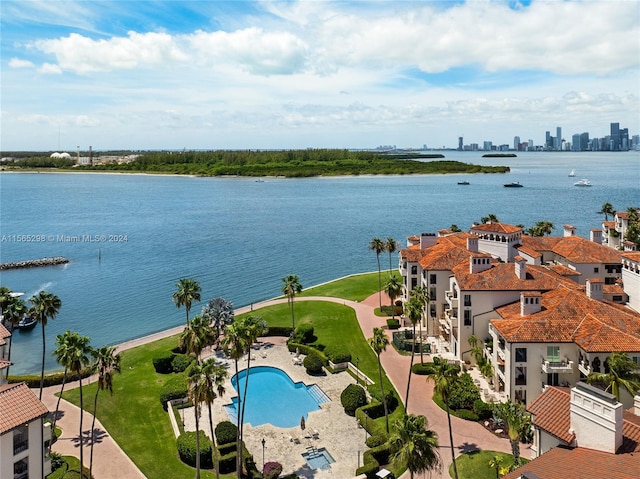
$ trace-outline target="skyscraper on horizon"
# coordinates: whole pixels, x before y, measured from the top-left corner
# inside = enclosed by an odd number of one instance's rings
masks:
[[[556,129],[556,142],[555,146],[557,151],[561,151],[562,149],[562,130],[560,126],[559,125]]]

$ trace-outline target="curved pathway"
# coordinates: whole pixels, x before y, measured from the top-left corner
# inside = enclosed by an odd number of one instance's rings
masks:
[[[423,415],[428,419],[428,427],[437,433],[443,465],[443,469],[424,476],[434,479],[449,478],[448,469],[451,462],[448,423],[446,413],[432,401],[433,385],[423,377],[413,375],[411,383],[410,398],[408,412]],[[98,438],[94,447],[94,459],[93,472],[96,479],[136,479],[145,477],[97,420]],[[509,440],[498,437],[477,423],[467,421],[451,416],[454,444],[456,455],[476,449],[493,450],[511,453]],[[343,304],[354,309],[364,337],[368,338],[373,336],[373,328],[386,326],[386,317],[378,317],[373,313],[379,303],[378,292],[362,302],[358,302],[332,297],[298,297],[295,301],[325,301]],[[63,434],[53,446],[53,450],[65,455],[79,456],[79,408],[62,399],[57,425],[63,430]],[[391,345],[380,355],[383,369],[403,400],[405,395],[411,358],[407,355],[399,355]],[[185,326],[178,327],[121,344],[117,348],[118,352],[180,333]],[[43,402],[50,411],[55,411],[56,401],[55,393],[59,392],[59,387],[55,386],[43,389]],[[287,302],[286,297],[258,303],[236,310],[234,314],[241,314],[267,306]],[[92,416],[85,412],[83,418],[84,431],[85,457],[85,465],[88,465],[89,457],[88,437]],[[530,451],[521,446],[522,457],[530,457]],[[77,382],[66,385],[70,389],[77,386]],[[392,340],[392,332],[385,328],[390,340]],[[383,302],[389,302],[388,296],[383,295]],[[410,477],[408,471],[401,479]],[[416,479],[423,476],[415,475]]]

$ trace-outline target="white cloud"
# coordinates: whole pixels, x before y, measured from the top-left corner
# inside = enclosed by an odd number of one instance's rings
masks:
[[[8,65],[12,68],[31,68],[35,67],[34,63],[30,61],[17,58],[11,58]]]
[[[55,64],[47,63],[43,63],[39,69],[37,70],[41,73],[46,74],[58,74],[56,75],[62,74],[62,70],[59,65]]]

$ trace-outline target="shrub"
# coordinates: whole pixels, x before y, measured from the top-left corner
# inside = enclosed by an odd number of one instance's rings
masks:
[[[367,447],[372,448],[379,446],[387,442],[387,437],[384,435],[380,434],[376,434],[368,437],[365,442]]]
[[[221,445],[232,443],[236,443],[238,432],[237,426],[229,421],[221,421],[215,428],[215,433],[218,444]]]
[[[325,353],[329,360],[335,364],[340,363],[347,362],[351,361],[352,357],[348,349],[339,346],[337,347],[333,347],[326,351]]]
[[[483,399],[478,399],[474,401],[473,408],[474,412],[478,415],[479,419],[487,419],[491,418],[493,413],[491,405],[481,400]]]
[[[463,409],[471,410],[476,400],[480,398],[480,394],[471,377],[467,372],[459,376],[458,381],[456,381],[450,391],[449,400],[449,407],[456,410]]]
[[[366,394],[364,390],[360,385],[350,384],[341,392],[341,403],[346,413],[351,416],[354,416],[356,409],[367,404]]]
[[[29,388],[36,389],[40,387],[41,374],[36,375],[16,375],[18,376],[11,375],[8,379],[8,383],[16,383],[25,382]],[[45,374],[44,381],[44,387],[46,387],[63,384],[64,372],[57,372],[55,373]],[[77,381],[77,375],[75,372],[69,371],[67,375],[67,384],[73,381]],[[85,378],[93,374],[92,368],[86,368],[81,371],[82,378]]]
[[[291,334],[292,328],[290,327],[272,326],[270,324],[268,334],[271,336],[289,337]]]
[[[51,471],[55,471],[61,467],[65,464],[65,461],[62,455],[56,452],[53,451],[48,454],[51,461]]]
[[[470,421],[477,421],[479,420],[479,416],[474,412],[470,410],[464,409],[460,409],[455,411],[455,416],[456,416],[462,419]]]
[[[430,374],[434,372],[434,363],[432,362],[429,362],[425,363],[417,363],[412,366],[412,372],[417,375],[426,375]]]
[[[193,358],[182,354],[175,354],[171,363],[171,368],[174,373],[180,373],[185,371],[189,365],[193,362]]]
[[[304,344],[312,343],[315,339],[314,334],[314,327],[310,324],[306,323],[302,323],[296,327],[294,335],[294,341],[303,343]]]
[[[400,325],[400,321],[398,319],[392,318],[394,319],[390,318],[386,320],[387,325],[389,329],[399,329]]]
[[[268,462],[264,465],[263,474],[264,479],[277,479],[280,475],[282,471],[282,465],[277,462]]]
[[[154,357],[152,360],[155,371],[160,374],[168,374],[173,372],[172,366],[172,362],[175,356],[173,352],[164,352]]]
[[[225,474],[229,474],[235,472],[236,468],[236,451],[228,455],[219,458],[219,467],[220,473]]]
[[[171,400],[180,399],[187,397],[188,387],[186,377],[180,375],[169,378],[160,390],[160,401],[164,410],[167,411],[167,402]]]
[[[185,463],[193,467],[196,465],[196,432],[186,432],[177,437],[177,446],[180,459]],[[200,453],[200,466],[204,469],[209,469],[213,467],[212,454],[212,443],[203,431],[199,431]]]
[[[306,356],[303,361],[303,365],[306,369],[307,373],[312,374],[320,374],[323,370],[323,362],[319,355],[316,352],[312,352]]]

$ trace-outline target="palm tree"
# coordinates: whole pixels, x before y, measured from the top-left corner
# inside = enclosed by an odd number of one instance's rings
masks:
[[[449,228],[450,231],[454,233],[461,232],[461,230],[456,224],[452,224]]]
[[[384,289],[390,299],[390,306],[392,314],[392,318],[395,319],[395,299],[402,294],[402,281],[398,276],[391,274],[387,280],[384,285]]]
[[[500,472],[502,468],[503,458],[503,456],[497,455],[495,455],[489,462],[489,467],[494,468],[496,472],[496,479],[500,479]]]
[[[206,319],[216,331],[216,345],[220,337],[221,331],[224,326],[233,322],[234,318],[234,312],[232,303],[223,298],[219,297],[211,300],[203,307],[201,313],[202,317]]]
[[[406,414],[394,422],[395,431],[389,441],[392,453],[389,459],[392,464],[399,468],[405,465],[410,472],[410,477],[413,479],[415,473],[419,473],[441,469],[441,460],[438,451],[437,435],[434,431],[427,429],[428,425],[425,416],[418,416],[410,414]]]
[[[382,352],[386,350],[387,345],[389,345],[389,339],[382,328],[376,328],[373,329],[373,337],[368,339],[369,344],[377,355],[379,378],[379,380],[385,416],[385,423],[387,435],[389,432],[389,427],[388,408],[384,389],[382,372],[381,359],[380,357]]]
[[[77,334],[69,336],[69,368],[76,373],[79,381],[80,413],[79,427],[80,451],[80,471],[84,466],[83,457],[83,444],[84,440],[83,435],[83,400],[82,377],[82,369],[86,367],[90,364],[90,355],[92,350],[89,344],[91,338]]]
[[[239,369],[238,365],[239,361],[243,356],[246,350],[246,338],[241,325],[237,320],[234,323],[226,326],[222,345],[226,354],[234,360],[236,379],[238,376]],[[241,477],[242,455],[241,450],[240,433],[237,436],[236,450],[239,451],[236,458],[236,473],[237,477]],[[240,431],[241,427],[240,423],[242,402],[239,392],[239,388],[237,386],[238,391],[237,402],[237,430]]]
[[[43,347],[42,356],[42,363],[39,399],[42,400],[42,393],[44,382],[45,359],[46,349],[45,329],[48,319],[54,320],[61,306],[61,300],[55,295],[46,291],[42,291],[36,296],[32,296],[29,301],[33,304],[30,310],[30,314],[41,324],[42,334],[42,343]]]
[[[385,250],[388,252],[389,256],[389,272],[391,275],[392,271],[392,255],[397,249],[398,244],[397,243],[395,239],[391,237],[388,237],[385,243]]]
[[[588,375],[587,381],[590,385],[594,383],[605,385],[605,391],[609,392],[615,396],[620,403],[621,401],[621,389],[626,389],[633,397],[640,392],[640,375],[636,372],[637,366],[625,353],[613,352],[608,359],[608,364],[609,372],[601,373],[593,372]]]
[[[454,474],[454,479],[458,479],[458,475],[456,463],[453,439],[450,413],[449,406],[449,394],[453,385],[458,379],[459,367],[454,365],[449,365],[446,360],[435,357],[433,359],[434,367],[434,371],[427,376],[427,380],[433,381],[437,393],[441,396],[446,408],[448,422],[450,443]]]
[[[281,290],[285,296],[286,296],[291,309],[292,325],[292,335],[295,328],[294,301],[295,296],[301,292],[302,292],[303,288],[299,281],[299,277],[296,275],[290,274],[283,278],[282,279],[283,285]]]
[[[495,214],[491,213],[486,216],[487,217],[482,217],[480,221],[484,224],[491,222],[492,223],[499,223],[499,220]]]
[[[13,331],[27,311],[26,305],[21,298],[8,295],[8,301],[2,309],[5,320],[9,322]],[[9,344],[7,360],[11,363],[11,354],[13,333],[9,337]],[[6,378],[8,379],[9,375],[10,365],[6,369]]]
[[[530,416],[527,412],[524,405],[520,403],[513,403],[509,401],[504,403],[499,403],[494,406],[493,411],[495,416],[503,421],[507,426],[507,431],[511,445],[512,453],[514,460],[514,469],[520,466],[520,458],[519,443],[521,435],[529,429],[531,425],[531,421]]]
[[[199,421],[201,413],[201,409],[200,404],[203,400],[204,392],[208,386],[206,381],[202,372],[202,367],[198,362],[189,369],[188,381],[189,387],[188,395],[194,406],[195,421],[196,429],[196,479],[200,479],[200,432]]]
[[[405,304],[405,313],[409,318],[413,327],[413,339],[411,359],[406,393],[405,402],[405,411],[408,411],[408,404],[413,362],[415,354],[416,332],[416,324],[420,321],[422,314],[422,303],[413,295]]]
[[[422,339],[422,318],[426,313],[429,309],[430,300],[430,296],[425,287],[419,286],[413,287],[412,293],[417,299],[421,304],[421,319],[419,323],[419,328],[420,336]],[[422,345],[420,349],[420,354],[421,364],[424,364],[423,351]],[[427,337],[429,333],[428,323],[428,315],[426,320],[427,330]]]
[[[199,361],[201,353],[206,347],[214,344],[216,340],[216,332],[211,326],[208,320],[199,315],[195,315],[192,319],[188,321],[187,326],[180,335],[179,340],[179,346],[185,349],[187,354],[195,355],[196,361]]]
[[[381,294],[382,290],[381,277],[380,254],[385,251],[386,246],[384,242],[378,237],[374,237],[369,244],[369,249],[375,251],[377,259],[378,266],[379,300],[379,307],[382,308],[382,299]]]
[[[176,285],[177,290],[172,297],[177,309],[184,305],[186,312],[186,321],[189,322],[189,313],[193,301],[200,301],[201,297],[200,294],[201,288],[197,280],[190,278],[181,278]]]
[[[214,466],[216,473],[216,477],[219,478],[219,474],[218,457],[216,441],[213,425],[212,406],[215,398],[224,396],[225,392],[224,383],[227,377],[227,371],[224,366],[216,364],[214,358],[209,358],[202,363],[201,368],[201,373],[203,377],[203,391],[199,394],[201,401],[206,403],[208,407],[209,424],[213,443],[214,455]]]
[[[604,214],[605,216],[605,221],[608,221],[608,215],[615,215],[615,211],[610,203],[606,202],[605,202],[602,207],[600,211],[598,213]]]
[[[91,429],[91,437],[89,477],[92,477],[93,454],[95,439],[95,424],[97,413],[98,395],[101,390],[108,390],[111,395],[113,394],[113,373],[120,373],[120,355],[115,352],[116,348],[112,346],[103,346],[99,348],[92,350],[91,353],[94,358],[93,370],[98,373],[97,387],[94,399],[94,408]]]
[[[78,343],[79,339],[79,333],[68,330],[65,333],[57,335],[55,340],[57,347],[53,352],[53,354],[60,365],[65,367],[64,368],[63,378],[60,392],[58,396],[55,412],[53,418],[53,422],[51,430],[55,431],[56,424],[59,410],[60,403],[68,376],[68,371],[72,368],[73,351],[72,346]]]

